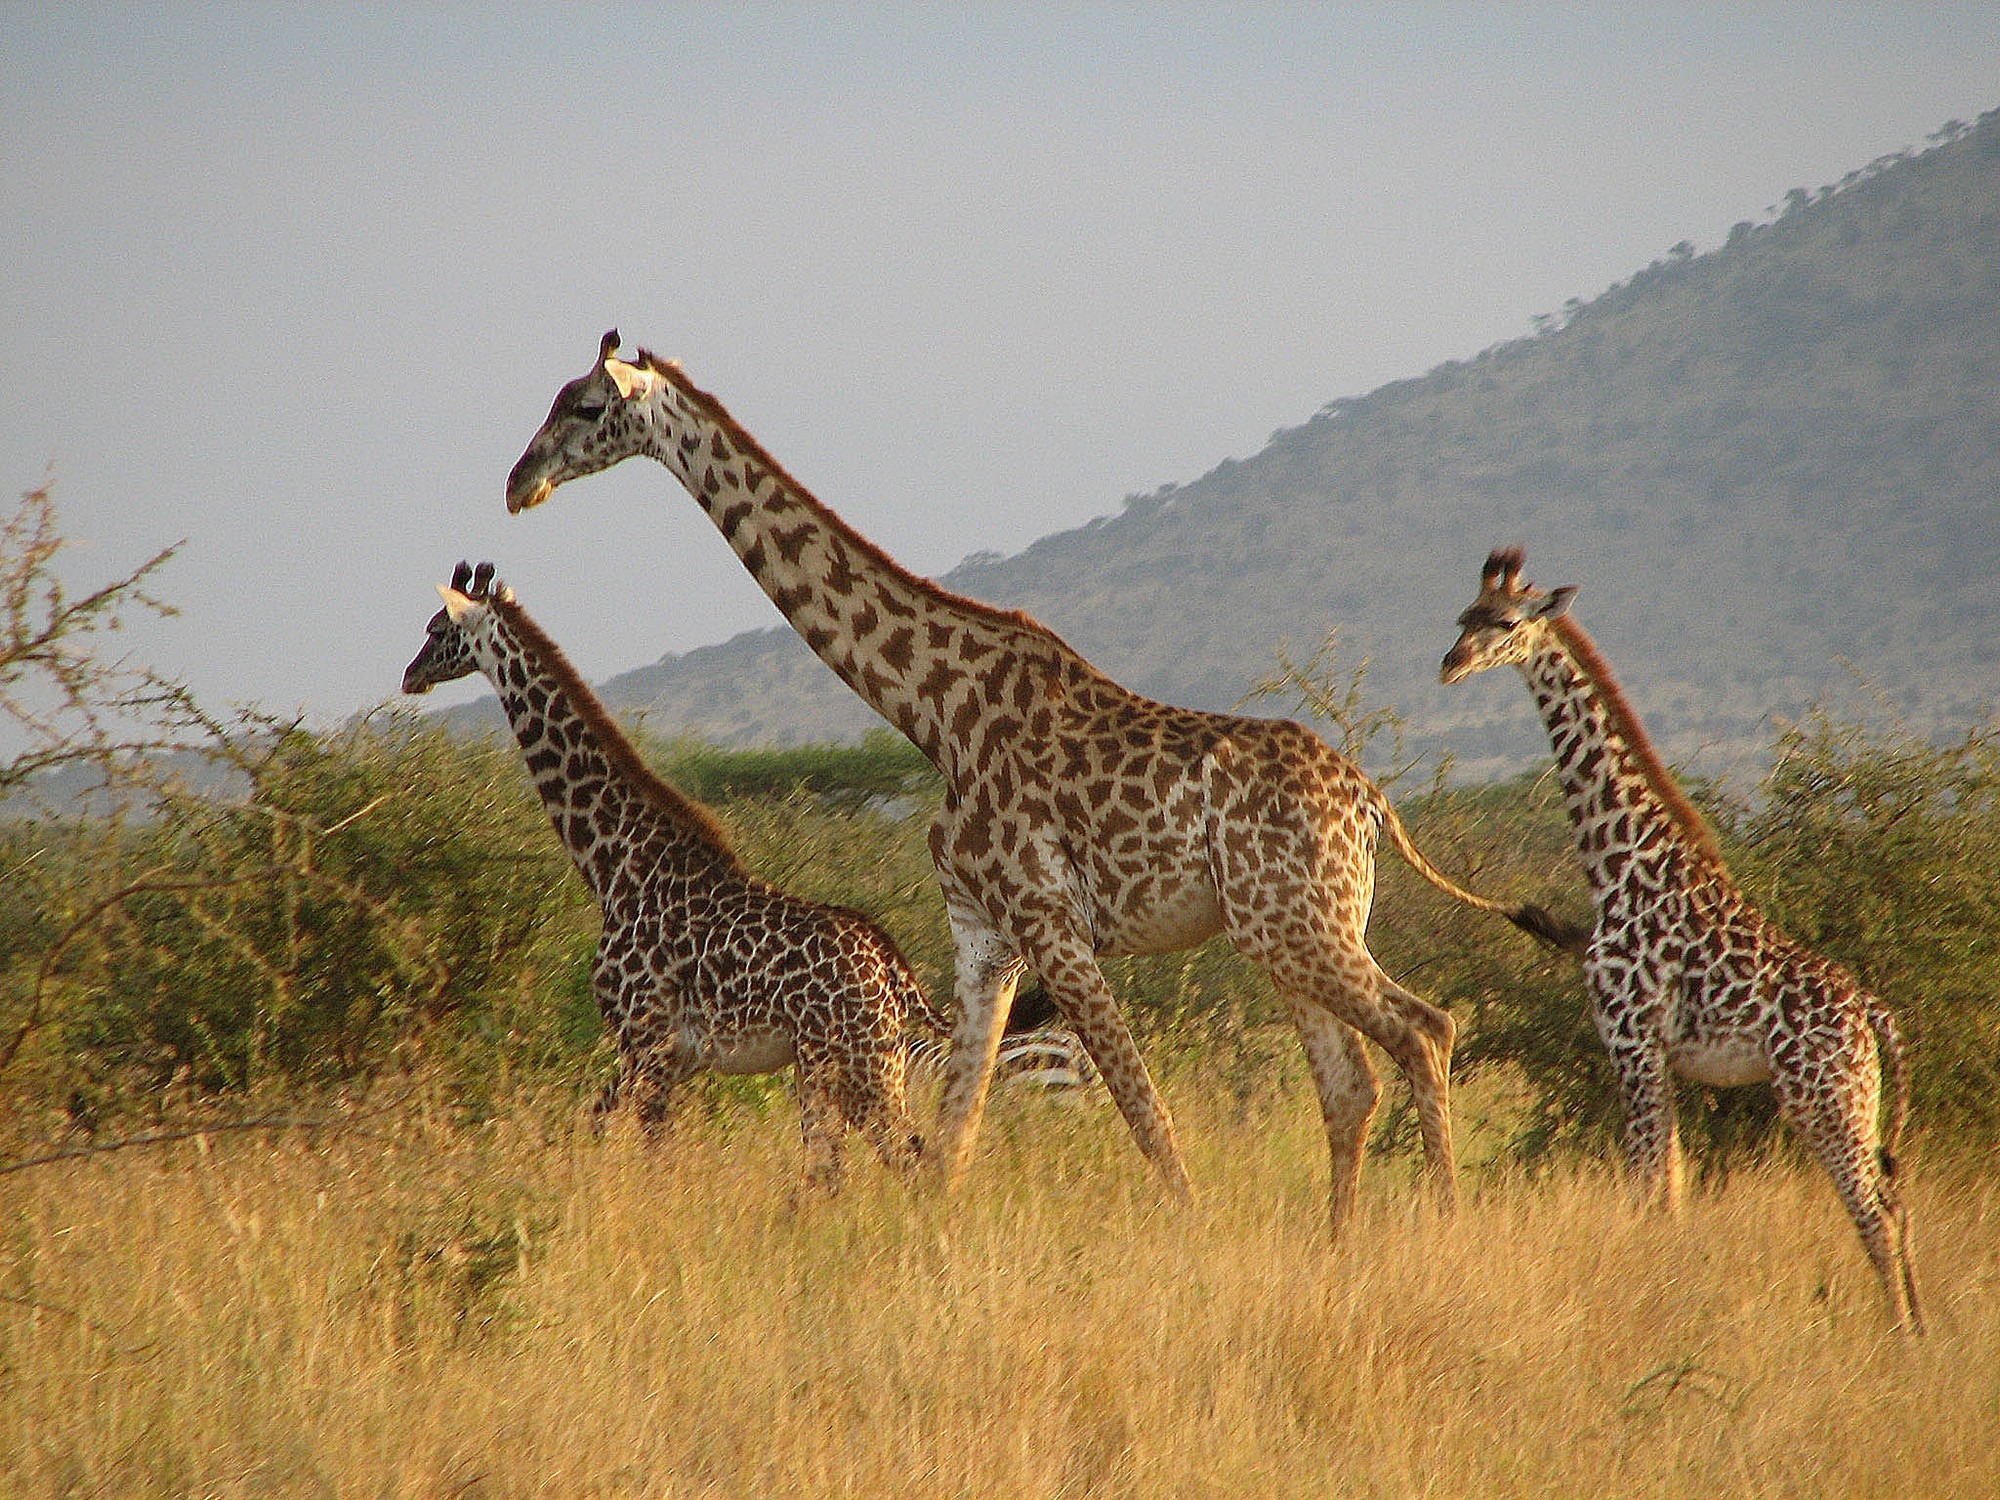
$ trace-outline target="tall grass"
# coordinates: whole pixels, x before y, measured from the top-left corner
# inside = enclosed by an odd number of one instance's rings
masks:
[[[1480,1173],[1457,1220],[1436,1220],[1390,1162],[1373,1165],[1353,1232],[1328,1249],[1317,1122],[1298,1092],[1247,1112],[1210,1102],[1179,1078],[1173,1089],[1202,1199],[1184,1212],[1163,1201],[1109,1110],[1002,1100],[966,1193],[952,1207],[870,1168],[835,1202],[800,1196],[794,1119],[786,1109],[686,1119],[664,1153],[576,1130],[570,1105],[525,1101],[474,1127],[421,1100],[320,1138],[233,1135],[0,1176],[0,1489],[19,1495],[600,1496],[1981,1495],[2000,1471],[2000,1191],[1990,1178],[1913,1177],[1920,1262],[1935,1333],[1921,1344],[1892,1335],[1853,1232],[1818,1174],[1770,1167],[1739,1174],[1672,1221],[1637,1211],[1600,1175]]]

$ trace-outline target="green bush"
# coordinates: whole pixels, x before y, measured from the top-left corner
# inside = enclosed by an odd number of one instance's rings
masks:
[[[1817,716],[1780,732],[1774,765],[1757,802],[1733,820],[1735,864],[1744,884],[1789,933],[1845,965],[1896,1011],[1912,1061],[1913,1123],[1928,1139],[1986,1147],[2000,1137],[2000,726],[1990,724],[1946,744],[1928,742],[1897,725],[1869,726]]]
[[[464,1037],[534,1013],[512,1000],[542,937],[575,910],[581,896],[512,755],[493,742],[459,739],[431,727],[366,725],[329,735],[264,724],[226,743],[222,757],[231,775],[220,792],[165,785],[145,818],[123,827],[92,869],[69,865],[92,899],[47,902],[69,918],[55,949],[47,916],[40,925],[44,995],[61,994],[51,1019],[86,1096],[169,1084],[204,1093],[351,1083],[411,1057],[425,1040],[463,1048]]]

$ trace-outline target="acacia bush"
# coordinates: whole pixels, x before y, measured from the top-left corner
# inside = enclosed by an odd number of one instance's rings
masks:
[[[910,741],[885,727],[872,730],[856,743],[811,743],[763,748],[729,749],[683,738],[652,742],[641,736],[648,759],[678,788],[699,801],[803,799],[841,812],[937,796],[943,783],[935,770]]]
[[[1787,931],[1843,963],[1895,1009],[1911,1053],[1914,1123],[1931,1138],[1985,1147],[2000,1138],[2000,724],[1990,723],[1946,743],[1931,742],[1895,723],[1863,724],[1817,715],[1780,733],[1773,767],[1756,802],[1728,820],[1736,866],[1745,883]]]
[[[98,831],[85,820],[16,824],[7,833],[9,863],[31,875],[21,889],[33,917],[10,928],[6,967],[41,1036],[42,1068],[91,1109],[138,1102],[168,1086],[204,1094],[356,1083],[412,1056],[425,1041],[470,1067],[480,1038],[548,1053],[550,1033],[581,1028],[524,1001],[555,934],[576,929],[580,895],[514,760],[497,745],[398,720],[324,734],[256,721],[236,728],[214,752],[226,775],[199,791],[176,779],[155,786],[144,806]]]

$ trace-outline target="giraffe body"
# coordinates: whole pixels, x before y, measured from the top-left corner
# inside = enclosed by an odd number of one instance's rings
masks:
[[[1594,644],[1566,612],[1574,589],[1545,594],[1519,582],[1520,553],[1495,552],[1486,563],[1479,596],[1460,618],[1461,635],[1441,667],[1447,684],[1498,664],[1520,668],[1545,722],[1598,916],[1584,953],[1584,975],[1595,1025],[1617,1072],[1624,1111],[1626,1160],[1640,1187],[1672,1207],[1680,1192],[1680,1162],[1670,1073],[1713,1087],[1770,1081],[1782,1116],[1829,1174],[1862,1239],[1898,1321],[1922,1331],[1895,1154],[1907,1107],[1907,1076],[1901,1040],[1890,1011],[1844,970],[1783,934],[1745,897],[1729,875],[1708,828],[1666,771]],[[1890,1083],[1886,1132],[1879,1126],[1885,1070]]]
[[[937,1139],[948,1181],[961,1173],[978,1125],[1002,1029],[1022,967],[1032,968],[1085,1047],[1143,1150],[1177,1194],[1189,1191],[1169,1118],[1098,966],[1100,956],[1180,949],[1222,932],[1271,974],[1301,1032],[1328,1130],[1335,1225],[1350,1207],[1378,1086],[1361,1038],[1381,1045],[1408,1078],[1423,1122],[1428,1171],[1445,1202],[1454,1190],[1447,1086],[1453,1025],[1447,1013],[1394,985],[1365,947],[1376,838],[1385,827],[1422,872],[1468,902],[1503,909],[1450,885],[1415,852],[1386,798],[1319,738],[1297,724],[1175,709],[1122,689],[1036,620],[971,601],[907,572],[813,497],[677,366],[641,351],[636,362],[618,360],[616,332],[606,335],[592,371],[565,386],[508,480],[509,510],[540,505],[559,484],[641,454],[661,462],[680,480],[811,649],[934,762],[947,786],[929,841],[955,943],[958,1014]]]
[[[944,1028],[892,940],[862,914],[793,897],[750,875],[737,860],[712,815],[652,774],[571,665],[503,587],[490,587],[490,564],[475,574],[462,564],[402,685],[411,694],[480,670],[493,684],[559,838],[602,909],[604,925],[591,973],[594,995],[617,1048],[620,1066],[595,1107],[600,1118],[628,1096],[650,1137],[663,1131],[675,1087],[701,1069],[737,1075],[796,1067],[809,1181],[835,1192],[841,1183],[840,1138],[846,1125],[860,1130],[890,1167],[909,1168],[923,1148],[906,1106],[905,1031],[914,1022]]]

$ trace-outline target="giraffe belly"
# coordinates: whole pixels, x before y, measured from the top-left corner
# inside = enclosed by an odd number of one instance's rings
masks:
[[[1759,1039],[1748,1036],[1725,1036],[1717,1039],[1687,1040],[1676,1043],[1669,1050],[1669,1063],[1677,1074],[1693,1082],[1716,1087],[1732,1087],[1764,1081],[1772,1075]]]
[[[716,1034],[685,1027],[680,1037],[684,1050],[702,1066],[725,1075],[758,1074],[776,1071],[794,1062],[795,1051],[792,1037],[784,1032],[759,1030]]]
[[[1144,903],[1139,909],[1118,914],[1098,923],[1098,949],[1102,953],[1145,954],[1178,951],[1197,946],[1222,931],[1222,916],[1215,891],[1206,881],[1191,883]]]

